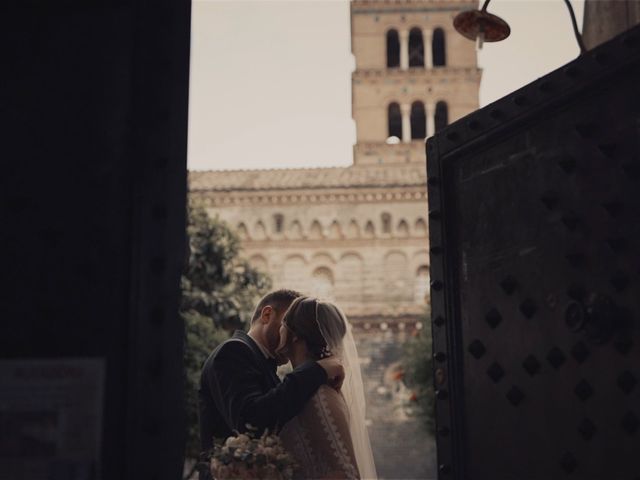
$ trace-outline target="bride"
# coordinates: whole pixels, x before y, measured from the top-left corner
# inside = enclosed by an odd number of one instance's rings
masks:
[[[333,304],[308,297],[298,297],[291,305],[283,318],[280,333],[281,340],[278,349],[278,354],[288,358],[294,368],[308,360],[316,360],[334,355],[341,359],[345,369],[345,380],[339,392],[327,385],[322,386],[307,404],[299,415],[285,424],[280,433],[284,447],[291,453],[297,464],[296,479],[376,479],[376,471],[365,421],[365,397],[356,348],[350,326],[341,310]]]

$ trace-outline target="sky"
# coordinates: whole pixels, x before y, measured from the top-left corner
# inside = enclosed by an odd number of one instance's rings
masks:
[[[352,164],[352,149],[355,142],[355,126],[351,116],[351,74],[356,65],[350,50],[350,28],[349,1],[342,0],[193,0],[192,15],[188,162],[189,170],[206,170],[344,166]],[[572,29],[568,11],[562,0],[492,0],[487,10],[507,20],[511,28],[511,35],[505,42],[485,43],[477,58],[483,71],[479,103],[484,106],[576,58],[579,52]],[[582,22],[583,0],[571,0],[580,26]]]

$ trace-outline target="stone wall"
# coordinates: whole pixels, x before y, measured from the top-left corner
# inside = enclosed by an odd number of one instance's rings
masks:
[[[248,206],[208,207],[210,216],[218,216],[238,232],[242,240],[243,255],[257,268],[269,274],[273,281],[273,288],[294,288],[308,294],[335,301],[351,316],[386,316],[395,317],[406,314],[419,313],[423,310],[429,286],[429,267],[426,194],[416,191],[417,198],[412,194],[405,198],[387,200],[386,190],[378,201],[374,193],[370,202],[300,203],[264,204],[260,207]]]

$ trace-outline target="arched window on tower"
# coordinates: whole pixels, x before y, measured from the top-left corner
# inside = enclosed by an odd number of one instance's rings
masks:
[[[432,44],[432,53],[433,63],[434,67],[442,66],[446,66],[446,60],[445,37],[444,30],[441,28],[436,28],[433,33]]]
[[[447,103],[443,101],[440,101],[436,103],[434,119],[435,125],[435,132],[437,133],[448,125],[448,107]]]
[[[424,139],[426,136],[426,116],[424,104],[421,102],[417,101],[412,103],[411,110],[410,118],[411,126],[411,139]]]
[[[409,67],[424,67],[424,45],[422,31],[418,28],[414,28],[410,30],[409,37]]]
[[[388,105],[388,136],[390,139],[394,137],[397,139],[402,139],[402,117],[399,103],[394,102]]]
[[[387,68],[396,68],[400,66],[400,43],[399,38],[398,31],[394,29],[388,30],[386,35],[387,57]]]

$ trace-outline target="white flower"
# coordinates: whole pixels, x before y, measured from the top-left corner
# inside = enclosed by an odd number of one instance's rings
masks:
[[[225,446],[228,447],[236,447],[240,446],[241,443],[239,437],[228,437],[225,442]]]
[[[271,447],[265,447],[262,451],[262,453],[268,456],[273,456],[275,453],[275,449]]]

